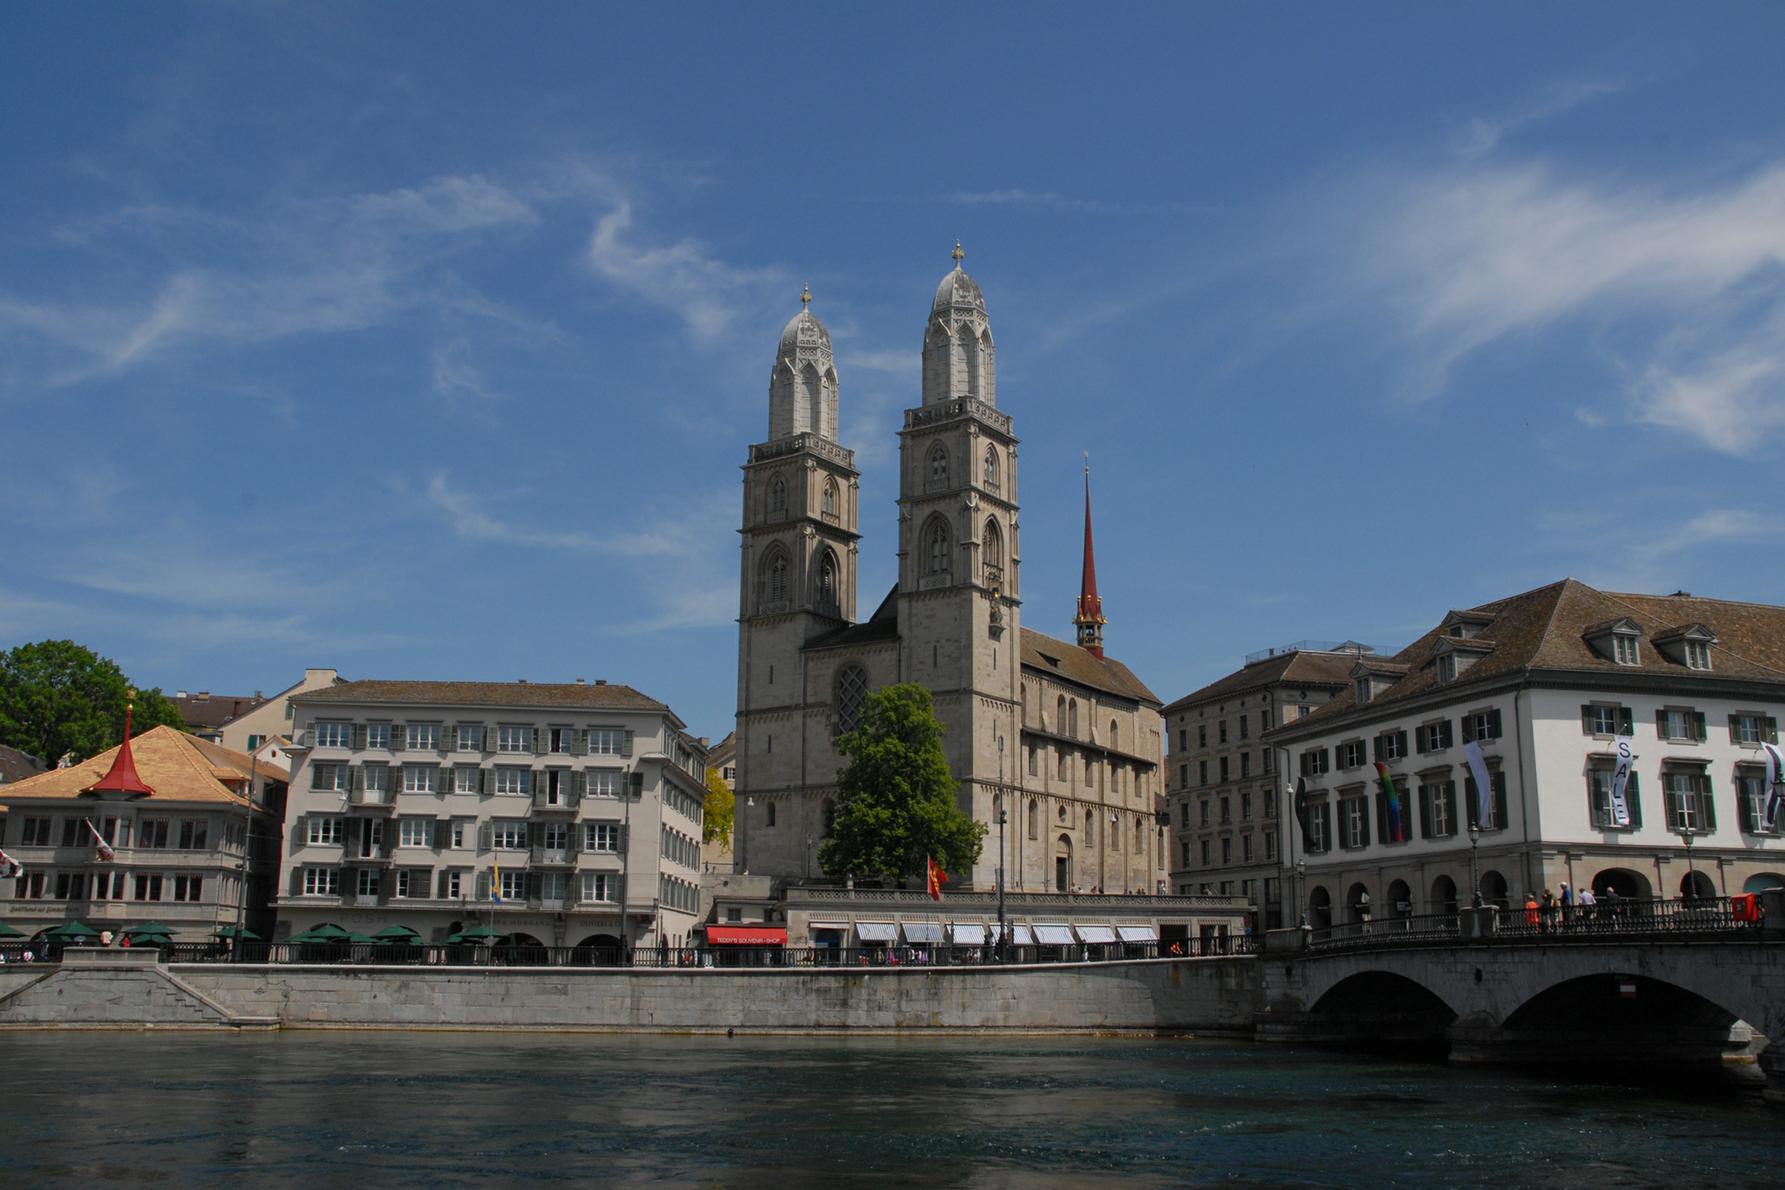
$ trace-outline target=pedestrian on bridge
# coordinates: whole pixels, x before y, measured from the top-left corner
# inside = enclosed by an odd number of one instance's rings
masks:
[[[1578,897],[1578,902],[1581,919],[1589,924],[1595,916],[1596,897],[1590,885],[1580,890]]]
[[[1538,902],[1534,894],[1528,891],[1524,903],[1524,915],[1526,927],[1534,929],[1540,927],[1541,911]]]
[[[1562,881],[1560,885],[1560,909],[1562,921],[1565,927],[1572,921],[1575,904],[1575,894],[1568,881]]]

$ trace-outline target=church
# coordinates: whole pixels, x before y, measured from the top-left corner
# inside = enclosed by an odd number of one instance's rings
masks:
[[[897,682],[919,682],[932,693],[961,808],[990,829],[974,870],[952,873],[951,890],[994,888],[1001,859],[1010,892],[1152,893],[1163,891],[1166,868],[1160,701],[1125,665],[1105,655],[1092,545],[1089,475],[1086,471],[1083,577],[1072,642],[1023,627],[1018,451],[1012,415],[998,408],[994,341],[982,288],[962,269],[958,242],[953,267],[937,286],[923,335],[921,404],[905,410],[900,432],[896,586],[858,619],[859,479],[853,451],[838,440],[839,374],[828,331],[810,309],[811,293],[782,332],[770,379],[768,440],[751,446],[744,466],[734,847],[740,871],[788,884],[821,877],[816,854],[832,823],[842,760],[834,740],[856,725],[868,691]]]

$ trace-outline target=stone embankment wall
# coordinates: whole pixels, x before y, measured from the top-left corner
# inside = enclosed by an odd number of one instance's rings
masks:
[[[178,965],[171,968],[143,962],[0,969],[0,1027],[232,1027],[514,1029],[657,1032],[737,1030],[743,1032],[984,1030],[989,1031],[1177,1031],[1249,1033],[1258,1002],[1258,963],[1247,958],[990,968],[783,970],[762,971],[617,969]]]

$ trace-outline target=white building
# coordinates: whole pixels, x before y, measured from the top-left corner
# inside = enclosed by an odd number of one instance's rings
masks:
[[[1492,810],[1479,824],[1479,892],[1497,904],[1569,885],[1634,898],[1723,895],[1785,885],[1785,841],[1759,821],[1764,782],[1762,741],[1774,740],[1785,695],[1785,608],[1691,597],[1609,594],[1571,579],[1446,616],[1442,623],[1392,658],[1363,657],[1352,667],[1350,687],[1326,704],[1268,734],[1287,787],[1279,789],[1281,821],[1290,824],[1284,867],[1313,926],[1371,915],[1443,913],[1470,899],[1475,785],[1465,760],[1465,743],[1479,741],[1490,774]],[[1636,755],[1627,826],[1615,823],[1609,802],[1615,738],[1631,736]],[[1403,799],[1398,833],[1376,767],[1381,761]],[[1307,838],[1297,831],[1292,789],[1305,781]]]
[[[598,949],[683,944],[698,916],[705,752],[670,708],[624,685],[390,681],[354,681],[294,695],[295,754],[279,903],[281,938],[328,922],[367,936],[390,925],[409,926],[425,941],[442,941],[462,928],[491,927],[517,944]]]

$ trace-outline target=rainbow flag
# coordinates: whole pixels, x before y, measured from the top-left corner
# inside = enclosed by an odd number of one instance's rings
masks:
[[[1406,841],[1403,823],[1402,799],[1385,765],[1378,760],[1375,765],[1379,775],[1386,806],[1388,841],[1399,843]]]

